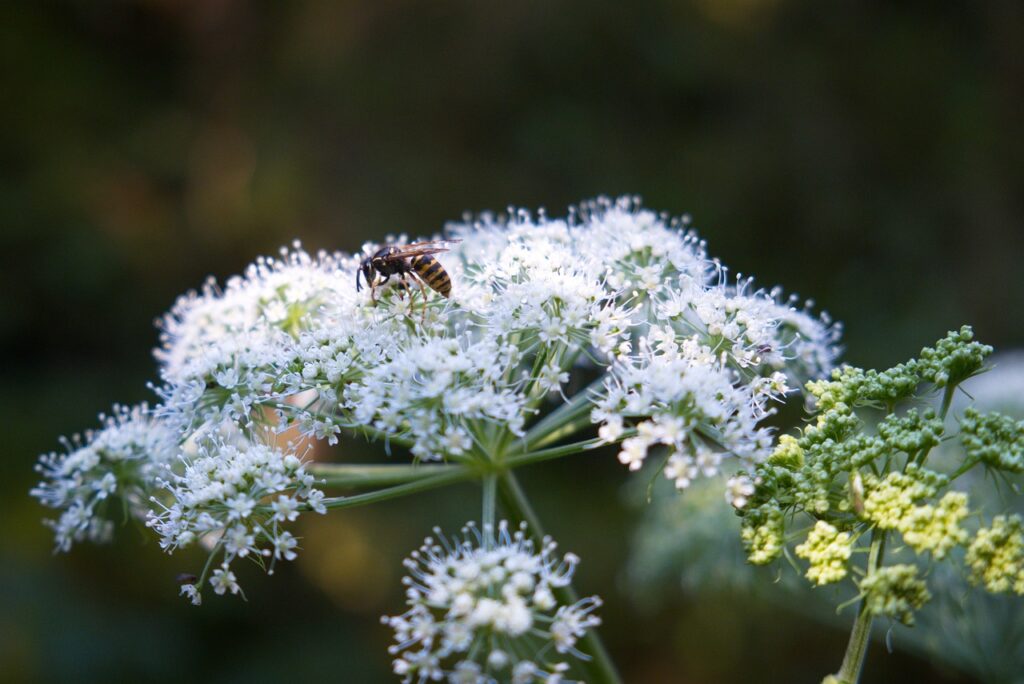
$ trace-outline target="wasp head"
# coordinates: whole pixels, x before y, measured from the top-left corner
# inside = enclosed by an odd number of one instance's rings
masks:
[[[357,291],[361,291],[361,287],[360,276],[364,277],[368,285],[372,283],[373,273],[372,257],[367,256],[367,257],[363,259],[357,271],[356,285]]]

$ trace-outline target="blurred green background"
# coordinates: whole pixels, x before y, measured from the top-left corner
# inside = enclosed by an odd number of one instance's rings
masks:
[[[388,232],[432,233],[465,211],[544,206],[553,214],[596,194],[640,193],[652,208],[691,215],[712,252],[732,268],[809,297],[846,324],[847,361],[870,365],[897,362],[964,321],[974,324],[981,339],[1002,348],[1024,345],[1024,229],[1024,5],[1013,0],[972,3],[826,3],[792,0],[699,0],[692,2],[450,2],[297,0],[286,4],[217,0],[81,1],[0,3],[0,226],[2,230],[0,411],[4,417],[0,576],[0,679],[15,681],[388,681],[387,630],[376,617],[401,610],[399,560],[437,523],[454,528],[478,512],[477,492],[465,487],[312,520],[302,526],[304,553],[269,579],[254,569],[242,578],[249,602],[212,597],[198,610],[176,596],[175,574],[201,563],[199,555],[166,556],[129,527],[112,549],[81,547],[55,558],[40,506],[28,497],[36,455],[57,447],[57,436],[90,427],[110,403],[153,399],[145,383],[155,377],[153,320],[210,273],[222,279],[297,237],[308,247],[351,250]],[[656,605],[640,605],[623,569],[641,507],[633,504],[625,472],[610,453],[583,469],[573,460],[523,472],[524,482],[561,545],[583,556],[578,586],[606,597],[604,635],[628,682],[815,681],[838,665],[847,635],[780,607],[737,594],[669,584]],[[964,675],[898,651],[893,656],[877,645],[869,657],[866,681],[972,681]],[[342,458],[373,459],[376,447],[347,443]]]

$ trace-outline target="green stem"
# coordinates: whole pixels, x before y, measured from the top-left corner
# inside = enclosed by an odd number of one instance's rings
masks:
[[[503,506],[518,519],[527,522],[531,535],[539,540],[544,538],[545,534],[541,523],[520,485],[512,472],[506,472],[501,475],[499,484]],[[590,672],[592,684],[621,684],[621,679],[596,630],[592,628],[587,630],[580,643],[593,658],[584,664]],[[556,597],[562,605],[572,605],[580,599],[570,583],[554,590]]]
[[[605,443],[597,438],[534,452],[521,453],[506,457],[501,464],[480,464],[475,467],[467,465],[373,465],[315,464],[310,471],[321,477],[331,486],[373,486],[387,484],[396,485],[387,488],[356,495],[325,498],[322,503],[330,509],[354,507],[383,501],[437,488],[463,481],[484,477],[495,476],[513,468],[549,460],[576,453]],[[622,438],[628,437],[634,431],[624,431]]]
[[[458,466],[445,473],[419,479],[414,481],[380,490],[358,495],[326,498],[322,501],[323,505],[330,509],[336,509],[354,507],[374,503],[434,489],[474,478],[478,471],[465,467]]]
[[[857,618],[854,623],[841,667],[839,671],[834,677],[826,678],[824,682],[837,682],[841,684],[857,684],[862,669],[870,638],[873,616],[867,608],[866,600],[862,600]],[[868,562],[868,577],[877,570],[880,565],[884,553],[885,537],[885,532],[876,529],[873,533]]]
[[[484,534],[485,544],[489,547],[493,547],[495,538],[496,520],[496,505],[497,475],[493,474],[488,474],[484,476],[482,484],[483,488],[482,509],[482,527]]]
[[[589,415],[584,415],[568,422],[553,430],[532,442],[528,442],[530,448],[539,448],[557,442],[562,439],[571,436],[592,425]]]
[[[210,571],[214,557],[220,552],[223,546],[223,542],[218,542],[215,547],[211,551],[205,563],[199,579],[196,583],[196,588],[201,589],[204,587]]]
[[[940,411],[940,417],[944,422],[950,408],[957,386],[956,384],[948,384],[945,388],[943,399]]]
[[[579,392],[569,401],[563,404],[532,426],[525,436],[525,441],[528,448],[534,448],[542,442],[546,444],[552,441],[550,435],[583,416],[587,415],[593,407],[591,399],[591,392],[601,386],[603,381],[599,380]],[[561,433],[558,438],[566,437],[569,433]]]
[[[940,420],[944,426],[953,399],[957,388],[957,384],[947,384],[945,388],[939,415]],[[932,449],[929,448],[922,451],[917,461],[918,465],[923,466],[925,463]]]
[[[949,482],[952,483],[969,470],[973,468],[978,462],[977,460],[968,458],[960,466],[956,471],[949,476]]]
[[[553,459],[577,453],[603,445],[615,443],[635,434],[635,430],[624,430],[622,434],[615,442],[607,442],[598,438],[591,439],[551,448],[516,454],[505,457],[503,464],[510,469],[516,467]]]
[[[531,412],[541,405],[547,396],[547,392],[536,392],[536,380],[539,373],[547,364],[549,360],[556,362],[561,372],[571,369],[582,352],[583,346],[578,346],[576,350],[567,354],[568,350],[565,344],[560,343],[552,346],[538,355],[538,361],[542,356],[544,361],[535,365],[533,375],[525,395],[528,399],[527,410]],[[584,393],[585,398],[589,388]]]
[[[524,395],[527,399],[527,408],[535,408],[544,399],[544,392],[535,397],[535,392],[537,384],[537,379],[540,373],[552,352],[557,353],[555,349],[546,347],[542,347],[540,351],[535,358],[529,381],[524,390]]]
[[[367,488],[402,484],[458,470],[461,466],[444,464],[416,464],[412,465],[402,464],[385,465],[369,464],[312,463],[308,466],[309,472],[327,487],[338,487]]]
[[[869,612],[862,608],[858,615],[853,627],[840,671],[835,675],[835,679],[841,684],[857,684],[865,656],[870,635],[873,617]]]

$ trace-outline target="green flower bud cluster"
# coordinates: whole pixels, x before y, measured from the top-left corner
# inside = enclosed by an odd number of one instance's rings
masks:
[[[982,462],[991,468],[1013,473],[1024,473],[1024,421],[1015,421],[998,413],[981,414],[973,408],[968,408],[960,422],[960,440],[969,458]]]
[[[970,407],[959,416],[947,416],[958,384],[982,371],[991,347],[975,342],[970,328],[966,326],[922,350],[918,357],[882,371],[845,367],[834,371],[830,379],[807,384],[813,399],[813,418],[798,435],[782,435],[771,455],[743,477],[753,483],[753,492],[737,510],[742,519],[741,539],[751,563],[765,564],[780,558],[793,543],[796,558],[807,562],[805,577],[815,585],[831,584],[854,576],[866,612],[913,624],[913,613],[930,599],[926,578],[929,564],[962,558],[974,581],[992,592],[1024,592],[1024,521],[1019,517],[996,516],[989,527],[970,531],[967,521],[985,520],[984,512],[970,509],[968,495],[951,487],[957,478],[977,465],[1012,473],[1024,472],[1024,425],[998,414],[982,414]],[[964,452],[958,463],[926,466],[931,451],[945,440],[953,444],[958,436]],[[941,410],[930,408],[936,395],[942,395]]]
[[[833,372],[832,379],[809,383],[808,388],[817,400],[819,410],[826,411],[839,404],[854,405],[892,405],[915,395],[921,383],[929,383],[939,388],[959,384],[981,370],[985,359],[993,352],[992,347],[973,341],[973,332],[970,326],[964,326],[958,331],[950,332],[933,347],[923,348],[918,359],[912,359],[885,371],[865,370],[853,367],[846,367]]]
[[[878,433],[889,447],[909,455],[914,455],[931,449],[939,444],[944,432],[943,421],[937,417],[935,411],[930,409],[920,415],[916,409],[910,409],[905,415],[889,414],[878,426]]]
[[[875,616],[888,616],[910,626],[914,623],[913,611],[920,608],[932,598],[925,582],[919,578],[917,565],[897,564],[876,569],[859,582],[859,587],[864,597],[868,611]]]
[[[980,371],[986,358],[992,353],[993,347],[973,341],[973,331],[970,326],[965,325],[957,332],[950,332],[932,348],[923,349],[917,362],[917,369],[922,379],[940,388],[961,383]]]

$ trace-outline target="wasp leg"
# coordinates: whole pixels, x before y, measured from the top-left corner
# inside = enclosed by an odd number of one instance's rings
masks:
[[[423,283],[422,279],[416,273],[413,277],[415,281],[418,285],[420,289],[423,302],[422,304],[421,317],[421,324],[425,324],[425,318],[427,301],[427,297],[426,290]]]
[[[378,303],[378,299],[376,295],[377,291],[377,287],[384,285],[390,279],[390,275],[387,275],[380,279],[375,278],[374,282],[371,285],[371,299],[375,307]]]
[[[399,283],[400,289],[399,294],[400,298],[404,299],[407,294],[409,294],[409,287],[404,274],[400,274],[399,277]]]

